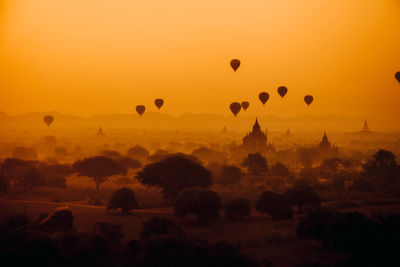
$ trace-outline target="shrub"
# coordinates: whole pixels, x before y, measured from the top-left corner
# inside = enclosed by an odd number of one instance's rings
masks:
[[[289,219],[293,217],[293,213],[292,209],[288,204],[283,196],[274,193],[269,191],[264,191],[260,196],[256,204],[256,209],[261,213],[265,213],[269,214],[272,218],[273,219]]]
[[[98,233],[102,235],[106,238],[106,240],[113,244],[113,245],[118,246],[121,244],[121,241],[124,236],[125,235],[121,232],[122,226],[121,224],[112,224],[104,222],[96,222],[94,228],[94,233]]]
[[[220,197],[214,192],[206,189],[200,188],[187,188],[182,191],[178,196],[175,202],[174,207],[174,211],[176,215],[184,217],[190,214],[197,215],[197,222],[202,222],[206,220],[216,220],[219,216],[219,210],[221,209],[222,205]]]
[[[226,202],[224,206],[225,213],[228,218],[234,219],[241,218],[244,216],[250,216],[251,206],[249,200],[244,198],[235,198]]]
[[[115,191],[112,195],[109,201],[107,206],[107,210],[112,209],[116,209],[120,208],[122,214],[126,214],[132,209],[136,209],[138,205],[137,200],[136,202],[135,193],[130,189],[125,187]]]
[[[178,237],[182,235],[183,233],[182,229],[172,222],[164,218],[159,218],[153,217],[144,222],[143,223],[142,230],[140,233],[141,238],[150,238],[153,236],[160,236],[165,235]]]

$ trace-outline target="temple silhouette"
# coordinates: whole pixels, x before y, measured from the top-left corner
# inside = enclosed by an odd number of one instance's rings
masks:
[[[321,141],[318,146],[319,149],[323,152],[338,152],[338,147],[334,145],[330,142],[326,133],[325,131]]]
[[[269,150],[274,150],[273,146],[272,145],[267,143],[268,140],[267,133],[262,131],[257,118],[253,126],[252,131],[247,133],[243,140],[242,148],[249,152],[250,153],[260,152],[261,153],[266,152]]]
[[[368,124],[366,120],[365,119],[363,127],[361,131],[363,133],[371,133],[371,131]]]
[[[103,131],[101,126],[100,126],[97,132],[94,137],[98,138],[102,138],[105,137],[105,133]]]

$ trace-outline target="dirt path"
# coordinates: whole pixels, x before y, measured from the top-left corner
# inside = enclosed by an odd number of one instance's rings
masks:
[[[98,206],[66,202],[52,202],[46,201],[26,200],[0,200],[0,204],[14,203],[25,204],[33,204],[59,206],[63,206],[78,207],[94,209],[100,209],[105,210],[106,206]],[[136,213],[145,213],[164,214],[169,214],[169,215],[173,214],[170,208],[153,208],[149,209],[137,209],[133,211]]]

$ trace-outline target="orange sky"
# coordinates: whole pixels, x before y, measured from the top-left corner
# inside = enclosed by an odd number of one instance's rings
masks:
[[[247,100],[251,103],[247,114],[272,114],[283,117],[307,114],[335,114],[400,120],[400,85],[394,80],[394,73],[400,70],[400,0],[248,0],[244,1],[208,0],[197,1],[179,0],[158,0],[146,1],[124,0],[1,0],[0,8],[0,110],[13,114],[34,111],[56,111],[85,116],[108,113],[133,112],[136,104],[146,104],[149,110],[154,110],[153,98],[160,97],[165,99],[164,112],[175,115],[187,112],[207,112],[229,114],[229,102]],[[264,108],[256,97],[263,89],[272,95]],[[230,58],[241,58],[242,65],[236,74],[229,68]],[[290,92],[282,101],[275,91],[279,85],[286,85]],[[313,94],[316,100],[309,109],[302,100],[305,94]]]

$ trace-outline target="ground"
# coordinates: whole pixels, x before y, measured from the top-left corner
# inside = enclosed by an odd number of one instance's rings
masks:
[[[101,221],[111,223],[120,223],[126,240],[138,239],[143,222],[152,217],[165,217],[179,225],[189,237],[216,242],[225,241],[234,245],[246,254],[267,265],[271,262],[273,266],[292,266],[299,263],[317,261],[321,263],[328,263],[346,257],[345,255],[326,249],[318,242],[313,240],[300,240],[295,233],[295,227],[302,215],[297,214],[293,220],[274,221],[269,217],[253,211],[250,217],[234,221],[229,220],[222,216],[219,220],[208,225],[198,225],[193,217],[181,218],[174,216],[172,207],[144,208],[132,211],[129,215],[122,215],[117,211],[107,211],[103,205],[89,205],[82,200],[59,202],[50,201],[52,199],[40,190],[27,195],[17,194],[12,194],[0,200],[0,219],[13,214],[24,212],[35,219],[42,213],[51,213],[55,208],[68,205],[74,216],[74,226],[78,231],[87,232],[93,231],[94,223]],[[323,203],[324,206],[334,206],[341,210],[356,210],[371,213],[387,210],[387,209],[400,211],[400,206],[398,201],[384,199],[380,201],[336,202],[331,201]],[[74,190],[70,190],[69,194],[73,195]],[[64,198],[63,193],[58,194]]]

